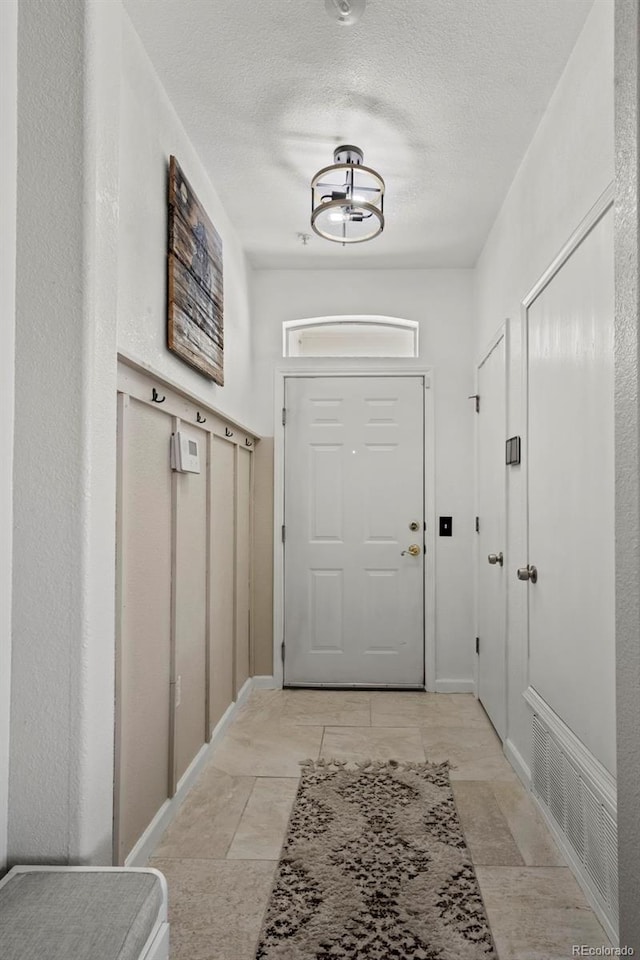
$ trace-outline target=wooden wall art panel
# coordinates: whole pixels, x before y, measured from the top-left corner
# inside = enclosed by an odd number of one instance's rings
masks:
[[[171,156],[169,172],[169,239],[168,262],[168,347],[185,361],[218,384],[223,386],[223,288],[222,241],[183,173],[175,157]]]

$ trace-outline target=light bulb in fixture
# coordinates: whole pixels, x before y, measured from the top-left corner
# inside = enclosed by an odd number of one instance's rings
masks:
[[[366,0],[325,0],[325,7],[330,17],[337,22],[342,25],[350,26],[357,22],[362,15],[366,4]]]
[[[364,166],[362,150],[354,145],[344,144],[334,149],[334,163],[321,169],[311,180],[312,204],[311,225],[315,233],[324,238],[346,245],[366,241],[378,235],[384,228],[383,206],[385,187],[382,177],[372,168]]]

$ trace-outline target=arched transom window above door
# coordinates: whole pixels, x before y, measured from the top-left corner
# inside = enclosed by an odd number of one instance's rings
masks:
[[[298,357],[362,357],[417,358],[419,354],[418,343],[418,322],[394,317],[365,315],[342,315],[338,316],[317,317],[283,322],[283,356],[287,358]]]

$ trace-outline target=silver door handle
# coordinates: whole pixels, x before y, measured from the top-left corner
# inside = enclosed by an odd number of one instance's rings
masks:
[[[497,564],[502,567],[504,562],[503,552],[499,552],[497,555],[492,553],[488,555],[488,562],[493,565]]]
[[[536,583],[538,578],[537,569],[534,565],[528,565],[525,567],[518,568],[517,573],[517,579],[524,581],[529,581],[534,584]]]

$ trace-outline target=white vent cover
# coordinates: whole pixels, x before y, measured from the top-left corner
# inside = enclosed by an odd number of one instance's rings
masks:
[[[544,805],[564,836],[576,859],[584,868],[585,877],[589,879],[590,885],[615,929],[618,921],[617,862],[617,829],[614,819],[586,777],[546,727],[540,717],[534,714],[533,727],[532,788]]]

